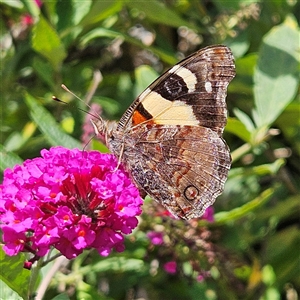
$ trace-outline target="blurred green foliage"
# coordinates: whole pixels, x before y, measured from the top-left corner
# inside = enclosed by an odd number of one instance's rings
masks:
[[[95,103],[101,105],[105,118],[118,119],[138,94],[165,69],[192,52],[207,45],[223,43],[232,48],[236,61],[237,75],[229,87],[227,100],[230,117],[224,135],[232,151],[233,165],[223,194],[215,204],[215,222],[210,224],[202,220],[196,225],[209,232],[213,261],[200,266],[211,274],[202,282],[197,281],[187,262],[202,256],[184,244],[184,235],[193,225],[181,221],[167,220],[163,217],[152,217],[151,212],[159,208],[156,204],[146,201],[140,227],[128,240],[126,252],[103,258],[95,253],[85,253],[69,264],[68,269],[55,275],[44,299],[278,299],[296,299],[300,291],[300,244],[299,223],[300,175],[299,28],[299,2],[294,0],[230,1],[215,0],[209,1],[176,0],[172,1],[120,1],[65,0],[61,1],[4,0],[0,2],[1,14],[1,113],[0,135],[1,171],[26,159],[38,156],[41,149],[56,145],[68,147],[85,147],[80,141],[87,103]],[[9,258],[1,255],[1,280],[25,299],[29,272],[16,271],[22,264],[24,258]],[[156,230],[157,226],[171,238],[167,248],[151,245],[146,235],[148,230]],[[165,272],[162,267],[163,263],[174,259],[175,252],[178,260],[178,272],[172,275]],[[59,87],[63,84],[84,100],[81,102]],[[53,101],[52,94],[71,105],[65,106]],[[95,149],[106,149],[94,139],[90,144]],[[20,298],[9,293],[6,286],[1,297]],[[44,270],[40,281],[48,275]]]

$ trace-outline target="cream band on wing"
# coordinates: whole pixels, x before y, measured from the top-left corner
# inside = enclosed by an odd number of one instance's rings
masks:
[[[155,124],[176,125],[195,125],[193,126],[199,125],[199,122],[194,115],[192,106],[188,105],[182,101],[169,101],[164,98],[159,94],[155,92],[151,91],[147,96],[142,102],[144,109],[148,111],[153,117]]]
[[[184,81],[188,89],[189,94],[190,93],[195,91],[196,90],[197,78],[195,74],[186,68],[182,66],[178,65],[173,66],[168,72],[169,73],[173,73],[181,77]]]

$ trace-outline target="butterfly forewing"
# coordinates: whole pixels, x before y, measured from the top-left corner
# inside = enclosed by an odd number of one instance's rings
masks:
[[[134,102],[121,119],[119,123],[119,129],[129,125],[133,126],[145,122],[153,122],[157,124],[184,125],[199,125],[211,128],[221,135],[223,129],[226,124],[227,112],[225,99],[227,86],[233,78],[235,74],[234,61],[231,51],[225,46],[212,46],[200,50],[182,61],[166,72],[150,85]]]

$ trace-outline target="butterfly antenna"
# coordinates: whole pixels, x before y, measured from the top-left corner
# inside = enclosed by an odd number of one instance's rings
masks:
[[[88,108],[92,109],[92,107],[82,99],[73,92],[64,84],[62,84],[61,87],[66,91],[76,98],[77,99],[84,103]],[[97,119],[103,120],[102,119],[102,117],[98,114],[93,114],[92,112],[88,111],[85,110],[77,106],[76,107],[77,109]],[[68,104],[68,103],[60,99],[55,96],[52,96],[52,99],[56,101],[61,103],[69,105]]]
[[[94,114],[90,112],[92,108],[89,104],[92,98],[96,91],[96,90],[103,78],[101,73],[100,70],[95,70],[93,74],[93,78],[92,83],[89,89],[87,94],[85,96],[85,101],[79,97],[66,86],[67,85],[62,84],[61,87],[72,95],[77,99],[84,103],[90,110],[89,112],[78,107],[77,107],[80,111],[84,112],[97,119],[103,122],[103,120],[101,116],[97,113]],[[53,100],[66,104],[68,104],[67,103],[61,100],[54,96],[53,95]]]
[[[69,89],[66,85],[62,84],[61,87],[66,91],[72,95],[80,101],[84,103],[88,108],[92,109],[91,106],[82,99]],[[83,110],[79,108],[81,111],[85,111]],[[99,117],[98,115],[97,117]]]
[[[76,98],[82,102],[85,102],[83,100],[68,88],[67,87],[66,85],[62,84],[61,86],[64,90],[68,92]],[[89,106],[88,106],[89,108],[91,107]]]
[[[66,102],[60,99],[55,96],[52,96],[52,98],[53,100],[63,104],[72,106],[73,107],[77,107],[75,108],[97,119],[102,119],[97,113],[97,115],[92,113],[89,111],[83,109],[77,106],[73,106]],[[76,98],[80,99],[81,100],[80,98],[75,95],[75,93],[74,96],[76,96]],[[89,108],[91,107],[89,106],[88,106]],[[71,94],[73,95],[73,93]]]
[[[97,89],[100,83],[102,82],[103,78],[102,74],[101,74],[100,70],[95,70],[93,74],[92,84],[91,85],[87,93],[84,98],[86,100],[84,101],[80,98],[74,93],[70,90],[63,84],[61,86],[62,88],[71,94],[79,100],[83,102],[90,108],[89,104],[88,104],[91,100]]]

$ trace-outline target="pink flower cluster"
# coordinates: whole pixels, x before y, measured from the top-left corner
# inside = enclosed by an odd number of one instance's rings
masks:
[[[137,216],[141,214],[142,200],[137,189],[130,180],[126,172],[120,167],[116,170],[117,160],[113,155],[100,153],[96,151],[84,152],[76,149],[71,150],[60,147],[54,147],[49,150],[42,150],[41,157],[26,161],[21,165],[15,166],[13,170],[9,169],[5,170],[3,182],[0,186],[0,222],[3,233],[4,251],[9,255],[15,255],[20,252],[31,252],[37,257],[45,256],[52,247],[56,248],[65,256],[70,259],[76,257],[85,249],[95,248],[103,256],[107,256],[113,248],[121,253],[124,249],[124,234],[129,234],[138,224]]]

